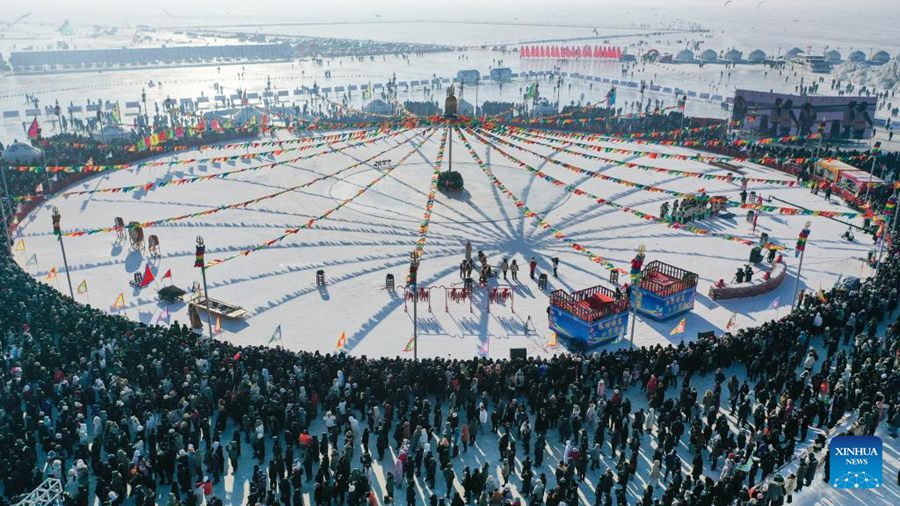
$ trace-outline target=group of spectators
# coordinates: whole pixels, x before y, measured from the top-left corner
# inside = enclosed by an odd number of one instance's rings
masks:
[[[791,314],[759,326],[673,345],[524,359],[400,359],[287,351],[279,347],[250,347],[202,338],[183,325],[144,325],[76,302],[22,271],[3,242],[0,258],[0,502],[9,501],[51,477],[62,481],[66,504],[220,504],[224,501],[271,505],[479,504],[578,505],[779,505],[821,474],[822,461],[804,458],[802,475],[781,476],[778,469],[803,450],[822,447],[815,435],[834,427],[847,412],[859,417],[865,433],[872,434],[886,423],[893,432],[900,423],[900,326],[897,315],[900,257],[892,247],[876,274],[851,291],[835,289],[806,299]]]

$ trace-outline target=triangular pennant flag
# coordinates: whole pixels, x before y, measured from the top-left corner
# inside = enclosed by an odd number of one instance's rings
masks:
[[[124,308],[125,304],[124,293],[120,293],[117,297],[113,305],[112,306],[113,308],[118,309]]]
[[[16,243],[14,250],[18,252],[22,252],[25,251],[25,244],[24,239],[20,238]]]
[[[36,194],[40,194],[44,192],[43,185],[44,184],[40,183],[35,187],[35,192]]]
[[[170,279],[172,278],[172,274],[171,269],[168,269],[161,279]]]
[[[33,139],[37,139],[40,135],[40,130],[38,122],[36,117],[34,117],[33,121],[29,127],[27,132],[28,138]]]
[[[33,253],[31,257],[27,260],[26,265],[27,266],[34,264],[32,265],[37,265],[37,257],[36,253]]]
[[[733,313],[726,325],[726,330],[730,330],[734,328],[736,325],[736,313],[737,312]]]
[[[347,343],[347,339],[344,331],[342,331],[337,341],[336,345],[336,349],[338,350],[342,350],[346,347]]]
[[[51,280],[56,278],[57,276],[57,269],[56,267],[52,267],[48,273],[45,279],[47,280]]]
[[[218,334],[222,332],[221,323],[221,315],[217,315],[216,317],[216,321],[215,325],[213,329],[213,334]]]
[[[86,280],[82,280],[82,282],[78,285],[77,289],[77,293],[82,295],[87,293],[88,289],[87,281]]]
[[[140,285],[141,289],[147,286],[155,280],[155,278],[150,267],[149,262],[145,268],[145,269]]]
[[[686,318],[682,318],[680,322],[670,331],[670,335],[675,335],[680,334],[685,332],[686,322]]]
[[[270,338],[268,342],[270,344],[275,341],[281,341],[283,337],[282,332],[282,328],[280,324],[279,324]]]
[[[410,338],[406,344],[403,350],[405,352],[412,352],[415,348],[415,338]]]
[[[558,345],[558,338],[557,334],[554,332],[552,333],[551,333],[549,341],[547,345],[549,347],[557,347]]]
[[[780,296],[774,299],[770,304],[768,308],[769,309],[775,309],[780,306]]]

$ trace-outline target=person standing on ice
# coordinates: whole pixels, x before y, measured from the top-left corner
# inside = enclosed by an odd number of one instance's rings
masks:
[[[506,258],[503,258],[500,265],[504,280],[508,279],[507,278],[507,273],[509,269],[509,264]]]
[[[535,258],[536,257],[532,257],[529,263],[530,275],[531,280],[535,279],[535,274],[537,266],[537,262]]]
[[[558,277],[557,273],[559,262],[559,261],[558,257],[553,257],[551,261],[552,265],[552,269],[553,275],[554,277]]]
[[[470,262],[472,261],[472,246],[470,241],[467,241],[465,248],[465,256],[467,261]]]
[[[516,260],[514,258],[510,266],[510,270],[513,281],[514,281],[518,282],[518,278],[517,276],[519,269],[519,267]]]

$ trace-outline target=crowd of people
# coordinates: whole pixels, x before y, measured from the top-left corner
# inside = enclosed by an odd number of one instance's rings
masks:
[[[67,505],[169,504],[364,505],[392,504],[483,505],[778,505],[821,475],[822,461],[804,457],[803,472],[779,479],[778,469],[803,449],[822,447],[815,435],[833,428],[848,411],[859,417],[866,433],[900,426],[900,322],[897,318],[900,255],[891,247],[877,273],[853,291],[834,289],[804,300],[794,312],[760,326],[674,345],[524,359],[406,359],[295,352],[276,347],[249,347],[201,338],[185,325],[145,325],[77,303],[22,271],[5,247],[0,253],[0,474],[2,503],[30,491],[49,476],[62,481]]]

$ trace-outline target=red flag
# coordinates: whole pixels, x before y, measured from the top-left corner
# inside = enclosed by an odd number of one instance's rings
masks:
[[[155,278],[152,272],[149,263],[145,266],[145,271],[141,282],[140,287],[143,288],[147,286],[155,280]]]
[[[162,278],[163,279],[172,278],[172,276],[171,269],[168,269]]]
[[[241,356],[241,355],[240,351],[233,356],[233,360],[235,361],[240,360]]]
[[[28,130],[27,134],[30,139],[38,139],[40,132],[40,130],[36,116],[33,121]]]

